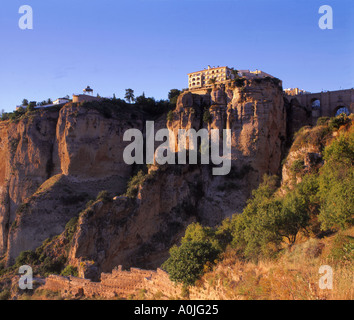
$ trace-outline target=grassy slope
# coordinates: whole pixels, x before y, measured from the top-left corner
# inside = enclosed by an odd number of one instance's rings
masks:
[[[276,260],[263,260],[256,263],[240,261],[236,255],[231,251],[226,252],[224,258],[215,266],[214,270],[205,274],[196,284],[196,288],[192,289],[205,294],[205,299],[267,299],[271,300],[280,299],[290,300],[307,299],[337,299],[354,300],[354,267],[352,262],[354,253],[354,227],[347,230],[322,239],[309,239],[301,243],[296,244],[287,250]],[[319,282],[321,275],[319,269],[321,265],[330,265],[333,270],[333,290],[323,290],[319,288]]]

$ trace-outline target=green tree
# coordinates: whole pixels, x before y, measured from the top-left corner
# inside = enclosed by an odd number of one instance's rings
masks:
[[[137,96],[135,100],[136,104],[141,105],[146,105],[148,103],[148,99],[150,98],[146,98],[144,91],[142,94],[143,95]]]
[[[222,249],[218,239],[216,235],[216,229],[209,227],[204,227],[199,223],[191,223],[187,228],[185,232],[185,234],[181,241],[182,245],[183,243],[192,242],[197,242],[210,243],[215,250],[221,251]]]
[[[177,102],[178,96],[180,95],[181,91],[177,89],[172,89],[169,91],[168,98],[171,104],[175,105]]]
[[[26,109],[27,112],[31,112],[35,110],[35,106],[34,103],[31,102],[31,104],[30,102]]]
[[[28,102],[29,103],[27,99],[23,99],[22,104],[22,106],[28,106]]]
[[[124,97],[127,102],[130,103],[134,102],[135,99],[134,94],[134,90],[133,90],[129,88],[130,89],[126,89],[126,92],[125,97]]]
[[[320,169],[319,186],[319,194],[321,201],[321,206],[319,219],[322,224],[322,229],[339,228],[345,228],[354,224],[354,130],[349,134],[341,134],[338,139],[334,141],[324,149],[324,155],[325,165]]]
[[[239,74],[239,70],[233,69],[231,71],[234,78],[234,79],[238,79],[239,77],[238,72]]]
[[[31,112],[35,110],[36,102],[30,102],[27,107],[26,110],[27,112]]]
[[[277,177],[273,176],[270,177],[265,175],[263,181],[257,189],[252,192],[252,197],[248,200],[247,205],[241,215],[234,215],[231,222],[232,226],[232,235],[233,239],[231,245],[240,255],[248,259],[256,260],[262,255],[267,257],[274,254],[277,251],[282,240],[282,236],[278,233],[276,229],[282,207],[280,201],[272,197],[277,187]]]
[[[170,249],[170,257],[162,266],[169,274],[171,280],[175,282],[182,283],[186,286],[194,285],[196,280],[198,280],[203,275],[206,263],[214,263],[221,251],[215,249],[211,243],[207,242],[191,242],[187,241],[187,242],[182,243],[180,247],[175,246]]]
[[[299,231],[304,229],[308,226],[310,218],[309,203],[306,198],[306,195],[302,194],[297,190],[296,191],[288,193],[282,202],[282,208],[276,222],[276,232],[283,237],[287,238],[290,244],[294,244],[296,240],[297,235]]]

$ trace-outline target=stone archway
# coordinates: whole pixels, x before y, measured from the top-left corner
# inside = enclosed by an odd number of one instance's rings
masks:
[[[320,99],[316,98],[312,98],[314,99],[311,99],[311,108],[317,110],[319,110],[321,107],[321,103]]]
[[[338,116],[339,114],[344,113],[347,115],[349,115],[351,113],[349,109],[350,108],[345,107],[347,106],[339,105],[341,106],[337,106],[336,110],[335,108],[334,116]]]
[[[310,103],[312,114],[313,119],[316,119],[320,117],[321,115],[321,101],[320,99],[315,97],[316,98],[311,99]]]

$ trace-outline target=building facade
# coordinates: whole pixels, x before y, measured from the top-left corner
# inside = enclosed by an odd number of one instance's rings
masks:
[[[210,87],[214,84],[222,83],[231,80],[235,80],[236,77],[242,77],[248,79],[269,77],[274,78],[273,76],[269,74],[259,70],[254,71],[246,70],[237,70],[230,68],[226,66],[220,67],[212,67],[208,66],[206,69],[188,74],[188,86],[190,90]]]
[[[72,102],[75,103],[87,102],[96,101],[100,101],[103,99],[101,98],[92,96],[84,94],[80,94],[76,95],[74,93]]]
[[[190,73],[188,75],[188,81],[189,89],[196,89],[204,87],[211,86],[215,78],[215,83],[219,83],[230,79],[234,79],[233,69],[231,69],[225,66],[223,67],[212,67],[208,66],[208,68],[201,71]]]
[[[64,104],[69,102],[70,100],[67,98],[60,98],[56,99],[53,103],[55,105]]]
[[[308,94],[312,93],[298,88],[286,88],[288,89],[284,89],[285,94],[289,96],[294,96],[304,94]]]

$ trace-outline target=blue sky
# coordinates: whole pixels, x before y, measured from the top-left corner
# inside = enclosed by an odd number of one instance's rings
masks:
[[[299,87],[309,91],[334,90],[354,87],[354,0],[246,0],[49,0],[2,0],[0,10],[0,109],[10,111],[24,99],[39,101],[49,98],[54,99],[68,94],[79,93],[89,84],[101,96],[112,96],[114,92],[117,97],[123,98],[126,87],[134,89],[136,95],[144,94],[165,100],[170,89],[187,87],[187,73],[202,69],[208,65],[225,65],[239,69],[263,70],[283,80],[284,87]],[[334,30],[322,30],[317,26],[320,16],[318,12],[320,5],[331,5],[334,13]],[[34,30],[19,30],[19,7],[25,3],[33,8]]]

